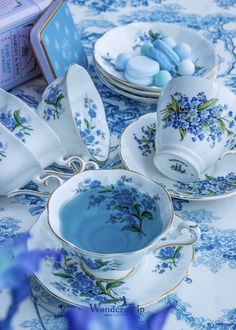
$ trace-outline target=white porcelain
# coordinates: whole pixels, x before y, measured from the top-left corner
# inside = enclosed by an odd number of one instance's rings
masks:
[[[66,250],[75,254],[81,261],[85,270],[97,278],[110,279],[120,279],[129,274],[146,254],[150,253],[164,246],[193,245],[200,235],[200,230],[196,224],[175,219],[171,199],[165,190],[155,182],[137,173],[127,170],[117,169],[115,170],[98,170],[86,171],[74,176],[55,190],[48,202],[48,218],[49,226],[61,242]],[[64,220],[70,218],[65,225],[61,226]],[[74,209],[75,202],[78,210]],[[79,198],[84,203],[79,202]]]
[[[204,172],[197,181],[184,184],[168,178],[156,169],[152,161],[155,151],[156,119],[156,113],[149,113],[144,115],[127,127],[123,133],[120,140],[120,146],[121,158],[128,169],[138,172],[147,177],[159,183],[166,188],[172,197],[188,200],[209,201],[222,199],[236,194],[236,154],[230,154],[218,161]]]
[[[0,90],[0,122],[12,132],[32,153],[38,160],[42,168],[45,168],[55,162],[62,164],[65,164],[64,159],[66,152],[57,136],[50,127],[35,114],[33,109],[29,108],[26,104],[17,97],[1,89]]]
[[[216,83],[200,77],[186,77],[173,78],[163,91],[159,99],[157,109],[157,119],[158,127],[157,132],[156,151],[153,160],[156,167],[161,172],[172,179],[186,183],[195,181],[209,166],[213,164],[221,157],[235,144],[236,130],[236,96],[228,89]]]
[[[105,73],[96,66],[95,65],[95,69],[99,76],[100,76],[105,80],[112,84],[117,88],[118,88],[129,93],[135,94],[142,97],[150,97],[158,99],[160,95],[160,92],[151,92],[139,89],[134,88],[115,81],[113,79],[106,75],[106,73]]]
[[[30,230],[30,237],[28,243],[28,250],[47,248],[59,251],[61,255],[61,261],[55,261],[51,258],[46,259],[41,262],[40,270],[35,275],[38,280],[45,289],[63,301],[71,305],[88,307],[92,304],[102,304],[119,307],[125,304],[133,303],[137,306],[146,308],[172,292],[179,286],[187,275],[194,256],[194,251],[193,246],[175,247],[164,248],[154,253],[145,256],[138,268],[125,279],[118,281],[107,281],[94,279],[85,272],[77,258],[72,254],[67,252],[60,241],[52,233],[47,223],[47,215],[44,211]]]
[[[87,71],[82,67],[74,63],[63,76],[57,79],[47,87],[43,94],[42,99],[38,107],[37,112],[40,117],[45,120],[58,135],[66,151],[69,156],[77,155],[87,160],[92,159],[100,162],[104,162],[108,158],[110,141],[110,134],[106,119],[104,108],[101,98]]]
[[[113,84],[106,78],[100,73],[97,71],[96,71],[99,78],[104,85],[105,85],[113,91],[121,95],[139,102],[151,104],[156,104],[158,100],[158,98],[148,97],[143,96],[133,92],[128,91],[125,89],[119,86]]]
[[[21,193],[17,189],[24,187],[28,183],[32,180],[37,183],[42,183],[47,182],[48,179],[52,177],[52,175],[45,177],[45,173],[41,165],[36,157],[28,150],[26,146],[22,143],[4,126],[0,124],[0,196],[3,196],[17,190],[17,194]],[[53,175],[54,179],[55,177],[61,183],[60,179]],[[24,191],[29,193],[31,191]],[[33,195],[36,192],[32,192]]]
[[[216,55],[213,47],[211,43],[205,39],[197,32],[193,30],[176,25],[167,23],[152,22],[150,23],[133,23],[113,28],[107,32],[95,43],[94,50],[94,58],[98,65],[111,77],[115,80],[133,88],[135,85],[126,81],[122,72],[117,70],[115,64],[115,60],[120,53],[126,52],[135,54],[139,54],[140,48],[143,43],[151,42],[151,35],[158,33],[164,36],[170,36],[178,43],[183,42],[187,43],[191,48],[193,56],[192,60],[201,69],[195,74],[208,78],[212,77],[216,71],[217,63]],[[160,91],[160,87],[150,86],[139,86],[139,88],[149,91]]]

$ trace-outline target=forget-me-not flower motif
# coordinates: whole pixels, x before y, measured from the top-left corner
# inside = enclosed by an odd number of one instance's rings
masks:
[[[155,140],[156,128],[156,124],[154,123],[149,125],[141,127],[142,135],[140,138],[136,133],[133,133],[134,138],[136,142],[137,142],[139,146],[138,147],[141,151],[143,156],[147,156],[151,154],[155,149]]]
[[[44,101],[45,105],[45,108],[43,112],[43,118],[47,121],[51,120],[52,119],[54,120],[59,119],[64,110],[64,109],[62,105],[62,101],[64,98],[64,96],[61,90],[59,85],[54,85],[56,86],[50,86],[49,88],[49,92],[47,96]]]
[[[204,92],[200,92],[190,100],[186,95],[177,92],[173,95],[171,95],[171,102],[161,111],[163,124],[163,128],[171,127],[179,131],[180,141],[185,139],[186,135],[190,135],[193,142],[198,141],[208,141],[211,148],[214,148],[215,144],[221,142],[224,135],[227,135],[229,139],[226,144],[227,146],[234,135],[233,129],[236,124],[236,116],[230,111],[228,111],[228,106],[217,104],[219,99],[213,98],[208,100]]]
[[[174,184],[174,186],[177,190],[179,192],[186,194],[192,195],[196,197],[204,197],[219,196],[235,191],[236,187],[236,174],[232,172],[231,172],[227,174],[228,175],[214,177],[206,175],[206,179],[196,181],[192,183],[188,183],[188,184],[177,182],[179,183]]]
[[[97,116],[97,110],[98,112],[97,106],[93,99],[90,98],[86,95],[84,98],[84,106],[85,110],[84,112],[84,116],[81,116],[80,112],[76,112],[74,116],[75,122],[78,127],[80,131],[80,134],[88,149],[93,156],[98,156],[102,151],[101,146],[101,142],[106,139],[106,135],[104,131],[98,127],[96,122],[95,124],[95,120]]]
[[[22,114],[20,109],[14,110],[9,110],[5,107],[7,109],[1,109],[0,114],[0,123],[4,125],[7,128],[21,141],[25,143],[26,141],[27,136],[30,136],[31,132],[33,129],[30,124],[30,118],[23,115]],[[1,150],[1,146],[0,144],[0,148]]]

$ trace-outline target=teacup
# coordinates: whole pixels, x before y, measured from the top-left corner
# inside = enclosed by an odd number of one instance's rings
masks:
[[[130,274],[146,254],[165,246],[182,245],[191,245],[195,243],[200,234],[199,227],[191,222],[178,221],[174,220],[174,213],[171,199],[167,192],[162,186],[138,173],[122,169],[114,169],[112,170],[88,170],[74,176],[55,190],[48,202],[48,218],[49,226],[62,243],[65,249],[80,259],[83,267],[86,272],[98,279],[120,279]]]
[[[38,115],[47,122],[59,137],[66,151],[69,156],[76,155],[81,156],[84,160],[91,159],[99,162],[103,162],[107,160],[109,152],[110,138],[110,134],[106,119],[104,108],[102,101],[91,78],[85,69],[77,64],[73,64],[63,76],[57,79],[47,87],[42,96],[42,100],[39,104],[37,111]]]
[[[20,189],[32,181],[38,184],[47,184],[50,179],[56,180],[59,185],[63,183],[65,178],[70,178],[73,174],[58,171],[44,170],[38,160],[19,139],[16,138],[4,125],[0,124],[0,196],[7,195],[8,198],[21,194],[26,194],[49,197],[51,192],[38,191],[26,189]],[[89,166],[96,169],[99,168],[97,164],[91,161],[87,162],[77,157],[70,157],[65,162],[74,169],[72,165],[73,161],[80,165],[80,169],[76,168],[77,171],[83,171]]]
[[[28,150],[26,146],[22,143],[4,126],[0,124],[0,197],[10,193],[14,191],[14,195],[21,193],[18,189],[24,186],[32,180],[37,183],[41,184],[48,181],[49,178],[56,178],[61,185],[62,181],[58,176],[52,174],[48,175],[44,171],[36,157]],[[26,193],[40,195],[38,191],[22,190],[22,193]],[[44,196],[44,193],[40,194]]]
[[[192,182],[198,179],[201,173],[220,158],[227,154],[235,139],[236,129],[236,96],[226,88],[212,81],[198,77],[185,77],[179,77],[171,80],[163,91],[159,99],[157,110],[156,152],[153,160],[157,169],[165,175],[175,180],[183,182]]]
[[[58,137],[50,127],[35,114],[33,109],[29,108],[26,104],[17,97],[1,89],[0,90],[0,123],[10,130],[20,141],[26,145],[26,146],[38,160],[42,168],[45,168],[55,162],[62,165],[67,165],[64,159],[66,156],[66,152],[61,143]]]

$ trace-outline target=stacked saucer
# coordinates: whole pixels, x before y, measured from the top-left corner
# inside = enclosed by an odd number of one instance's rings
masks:
[[[213,46],[196,32],[192,30],[166,23],[134,23],[115,28],[107,32],[95,43],[93,56],[96,72],[103,83],[114,91],[120,94],[138,101],[153,103],[157,102],[161,92],[162,88],[150,85],[146,86],[126,80],[124,72],[118,70],[115,64],[117,57],[122,53],[129,53],[135,55],[140,55],[140,49],[144,43],[152,43],[157,36],[170,36],[178,43],[186,43],[191,47],[192,53],[192,60],[195,65],[195,71],[194,75],[201,76],[211,80],[215,79],[217,68],[217,62],[215,52]],[[172,77],[178,75],[172,73]]]

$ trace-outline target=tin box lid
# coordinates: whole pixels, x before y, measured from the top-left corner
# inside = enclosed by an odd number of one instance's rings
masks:
[[[31,32],[31,43],[36,57],[44,75],[48,83],[52,82],[55,79],[63,74],[68,68],[70,64],[76,63],[87,69],[88,65],[88,61],[81,42],[77,29],[68,6],[65,1],[54,0],[44,12],[32,29]]]

